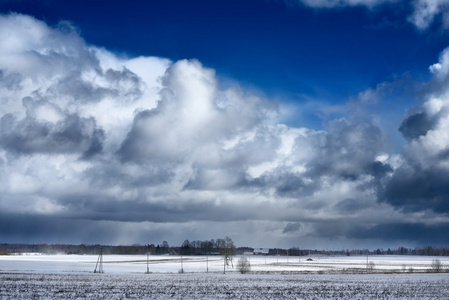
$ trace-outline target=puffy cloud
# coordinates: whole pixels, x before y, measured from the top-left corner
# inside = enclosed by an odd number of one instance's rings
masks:
[[[240,139],[241,132],[245,134],[256,129],[271,111],[276,110],[275,106],[262,99],[252,96],[245,96],[239,91],[230,90],[222,91],[217,90],[215,75],[213,70],[203,68],[199,62],[183,60],[176,63],[167,70],[163,80],[163,88],[160,92],[160,99],[156,108],[149,110],[140,111],[135,117],[132,128],[119,151],[125,160],[132,160],[140,158],[151,159],[188,159],[188,156],[196,156],[195,160],[210,159],[201,155],[203,151],[210,153],[217,152],[222,152],[223,144],[227,142],[230,144],[235,143],[230,139]]]

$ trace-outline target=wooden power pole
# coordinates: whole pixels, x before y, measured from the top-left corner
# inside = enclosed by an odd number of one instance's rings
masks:
[[[101,247],[100,251],[99,256],[97,260],[96,266],[94,272],[95,273],[104,273],[103,268],[103,250]]]

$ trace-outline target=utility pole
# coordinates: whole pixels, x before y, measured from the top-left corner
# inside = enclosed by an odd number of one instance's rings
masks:
[[[369,252],[367,252],[366,261],[366,269],[368,270],[369,269],[368,262],[368,258]]]
[[[145,253],[147,254],[147,262],[146,260],[147,267],[146,274],[150,274],[149,265],[149,258],[150,252]]]
[[[181,273],[184,273],[183,266],[183,257],[181,253]]]
[[[96,266],[94,270],[94,273],[104,273],[103,268],[103,250],[101,247],[100,250],[99,256],[97,260]],[[98,267],[98,272],[97,270]]]

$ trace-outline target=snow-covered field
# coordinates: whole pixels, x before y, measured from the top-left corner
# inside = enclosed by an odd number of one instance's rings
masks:
[[[311,257],[313,261],[306,261],[307,257],[247,256],[251,263],[251,272],[247,274],[239,274],[236,268],[229,268],[223,275],[223,259],[218,256],[204,257],[200,256],[182,257],[183,274],[177,273],[181,268],[181,256],[150,256],[149,265],[150,274],[146,274],[147,268],[147,256],[104,255],[104,274],[93,273],[98,257],[87,255],[44,255],[24,254],[21,255],[0,256],[0,299],[52,299],[56,298],[65,299],[88,298],[111,299],[133,298],[138,299],[162,299],[167,298],[200,299],[238,298],[265,299],[275,298],[290,299],[443,299],[449,299],[449,273],[429,273],[433,259],[439,259],[444,266],[449,265],[449,259],[443,257],[401,256],[376,256],[368,257],[369,270],[367,270],[367,257]],[[234,257],[235,265],[239,257]]]
[[[249,259],[252,273],[344,273],[365,272],[368,266],[374,272],[399,272],[416,273],[429,271],[433,260],[438,259],[444,267],[449,266],[449,257],[409,256],[340,256],[313,256],[309,257],[287,256],[250,256],[244,256]],[[31,254],[0,256],[0,272],[29,273],[88,273],[94,271],[98,257],[97,255],[50,255],[29,253]],[[177,273],[182,268],[188,273],[223,272],[223,258],[219,256],[170,256],[149,256],[149,269],[151,273]],[[116,274],[145,273],[147,269],[147,255],[103,255],[104,273]],[[237,268],[227,268],[227,272],[237,272]],[[235,256],[233,261],[236,265],[239,256]]]

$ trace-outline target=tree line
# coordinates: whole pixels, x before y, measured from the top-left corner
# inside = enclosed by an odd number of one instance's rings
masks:
[[[102,248],[104,254],[113,254],[144,255],[148,253],[152,255],[223,255],[224,248],[230,248],[233,253],[238,254],[250,253],[254,251],[254,248],[248,247],[236,247],[233,242],[229,237],[207,240],[198,240],[190,241],[186,239],[182,242],[181,246],[170,246],[166,240],[157,245],[153,244],[139,245],[141,244],[127,245],[104,245],[96,244],[92,245],[84,244],[75,245],[69,244],[14,244],[6,243],[0,244],[0,255],[5,255],[15,253],[73,254],[98,254]],[[269,249],[268,255],[297,256],[320,255],[344,255],[348,256],[363,255],[409,255],[432,256],[449,256],[449,248],[445,247],[436,247],[430,246],[411,248],[401,247],[394,249],[380,249],[372,250],[364,249],[342,250],[329,250],[301,249],[297,247],[293,247],[288,249],[278,248],[273,248]],[[230,247],[225,246],[230,244]]]
[[[148,253],[152,255],[223,255],[223,252],[230,251],[235,254],[236,249],[231,237],[220,238],[202,241],[197,240],[193,241],[185,240],[181,246],[170,246],[166,240],[157,245],[153,244],[139,245],[141,244],[127,245],[102,245],[98,244],[90,245],[82,244],[78,245],[68,244],[12,244],[6,243],[0,244],[0,255],[28,253],[61,254],[76,254],[80,255],[89,254],[98,254],[101,249],[103,254],[113,254],[144,255]],[[223,250],[229,248],[233,250]]]

